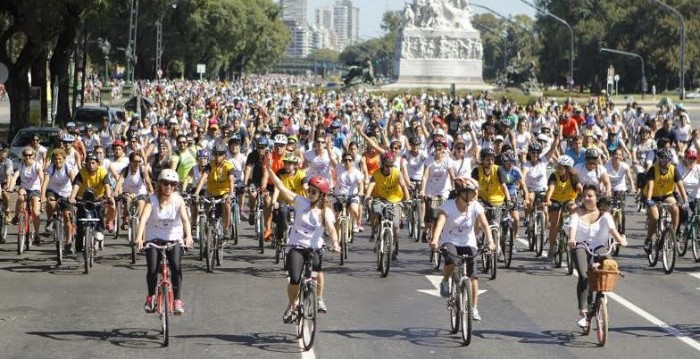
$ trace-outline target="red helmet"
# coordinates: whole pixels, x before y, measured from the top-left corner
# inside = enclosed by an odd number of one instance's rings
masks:
[[[685,153],[685,157],[688,159],[697,159],[698,155],[696,150],[692,148],[688,148]]]
[[[123,142],[120,140],[116,140],[112,142],[112,147],[120,147],[124,148],[125,146],[124,142]]]
[[[308,181],[309,186],[311,186],[315,187],[321,191],[322,193],[327,194],[330,192],[330,185],[328,181],[328,180],[321,176],[314,176]]]
[[[382,165],[393,165],[395,160],[395,157],[393,153],[388,151],[386,152],[384,152],[381,156],[381,161]]]

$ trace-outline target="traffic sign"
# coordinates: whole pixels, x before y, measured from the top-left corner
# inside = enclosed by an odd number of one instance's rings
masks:
[[[615,82],[619,81],[620,77],[617,73],[615,76],[614,74],[614,80]]]
[[[204,64],[197,64],[197,73],[202,74],[204,74],[206,71],[206,65]]]
[[[159,68],[157,71],[157,77],[160,78],[162,77],[163,73],[162,69]]]

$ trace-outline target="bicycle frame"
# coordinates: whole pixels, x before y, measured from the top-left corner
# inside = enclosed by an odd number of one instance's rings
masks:
[[[160,277],[156,287],[156,310],[162,323],[163,335],[163,345],[168,347],[169,341],[169,324],[168,317],[173,315],[174,311],[174,295],[167,256],[167,251],[173,250],[178,248],[180,243],[172,243],[156,240],[146,243],[145,248],[154,248],[158,251],[158,255],[161,259],[160,272]],[[165,243],[163,244],[157,244],[153,242]]]

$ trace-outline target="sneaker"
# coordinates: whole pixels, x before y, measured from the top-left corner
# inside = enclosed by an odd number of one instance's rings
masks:
[[[284,312],[283,317],[283,322],[286,323],[291,323],[294,321],[295,313],[294,308],[290,307]]]
[[[476,321],[481,321],[482,319],[477,308],[473,308],[472,315],[472,319]]]
[[[353,227],[352,232],[354,233],[358,233],[360,231],[358,227]]]
[[[83,263],[85,259],[84,256],[83,252],[80,252],[76,253],[76,261],[79,263]]]
[[[652,243],[651,239],[645,239],[644,246],[644,250],[648,255],[651,251],[651,247]]]
[[[155,295],[151,296],[147,296],[144,306],[144,311],[147,313],[153,313],[155,310],[155,305],[154,307],[155,299]]]
[[[18,216],[16,215],[12,217],[11,222],[12,225],[17,225],[19,222]]]
[[[224,241],[226,241],[230,240],[231,236],[231,230],[229,229],[225,229],[227,230],[224,230],[223,236]]]
[[[48,219],[46,224],[45,231],[50,233],[51,232],[53,231],[54,226],[53,219]]]
[[[266,242],[270,242],[272,238],[272,234],[271,230],[267,229],[269,230],[265,230],[264,235],[264,241]]]
[[[327,313],[328,311],[327,307],[323,299],[321,297],[319,300],[318,298],[317,306],[318,312],[323,313]]]
[[[103,241],[104,239],[104,234],[101,232],[95,232],[95,240],[98,241]]]
[[[41,246],[41,243],[40,238],[38,234],[35,234],[34,237],[33,244],[36,246]]]
[[[589,326],[589,324],[588,319],[586,314],[582,314],[581,316],[580,314],[580,318],[577,322],[577,324],[580,328],[584,328]]]
[[[66,243],[64,247],[64,253],[68,254],[72,254],[73,249],[72,248],[72,244],[70,243]]]
[[[358,224],[357,228],[359,231],[360,232],[364,232],[364,230],[363,226]]]
[[[248,222],[250,226],[254,225],[255,221],[255,219],[253,215],[252,215],[248,217]]]
[[[180,315],[184,314],[184,304],[182,300],[178,299],[177,298],[174,302],[174,315]]]
[[[129,229],[129,225],[127,221],[124,221],[121,226],[121,228],[123,231],[127,231]]]
[[[450,296],[450,292],[449,281],[445,280],[442,280],[440,284],[440,295],[445,298],[449,297]]]

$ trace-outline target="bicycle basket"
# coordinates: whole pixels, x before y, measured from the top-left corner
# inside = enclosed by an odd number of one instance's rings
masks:
[[[439,209],[441,208],[445,201],[445,199],[441,197],[434,197],[430,199],[430,209],[434,211]]]
[[[606,270],[588,269],[588,283],[590,291],[603,292],[614,291],[619,273],[619,271],[613,270]]]

